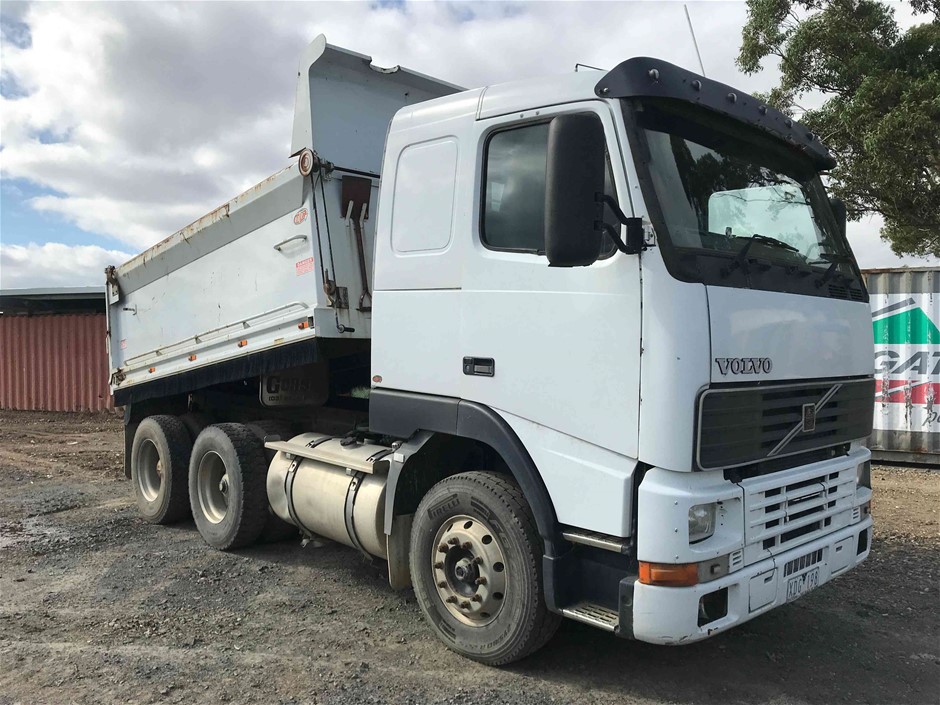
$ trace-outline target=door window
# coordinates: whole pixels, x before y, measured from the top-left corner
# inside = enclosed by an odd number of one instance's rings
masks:
[[[485,151],[485,177],[481,235],[484,245],[491,249],[544,254],[546,168],[549,121],[495,132],[489,139]],[[605,192],[615,196],[609,156],[605,180]],[[606,236],[602,241],[600,257],[606,257],[614,251],[613,245]],[[605,207],[605,219],[619,231],[619,223]]]

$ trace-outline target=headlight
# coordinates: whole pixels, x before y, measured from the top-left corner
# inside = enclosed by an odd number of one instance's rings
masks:
[[[701,541],[713,535],[715,530],[715,524],[717,507],[717,503],[709,503],[692,506],[689,510],[688,517],[689,543],[694,543]]]
[[[871,461],[867,461],[857,466],[857,485],[870,489],[871,489]]]

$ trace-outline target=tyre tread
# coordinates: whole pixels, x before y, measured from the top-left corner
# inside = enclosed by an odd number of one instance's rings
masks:
[[[192,444],[187,428],[178,417],[171,415],[155,415],[146,418],[141,423],[146,433],[146,422],[152,422],[164,436],[170,455],[170,469],[169,494],[164,510],[152,523],[163,525],[176,523],[191,516],[187,476]],[[136,451],[136,438],[134,446]],[[137,432],[140,433],[140,425]]]
[[[260,535],[268,518],[266,486],[266,464],[262,445],[253,431],[245,425],[237,423],[222,423],[211,426],[205,430],[216,429],[223,433],[232,446],[238,461],[242,481],[241,504],[237,527],[223,543],[213,545],[220,550],[226,551],[243,547],[254,543]],[[196,504],[198,500],[193,498],[193,511],[194,515],[199,511]],[[190,472],[194,472],[195,467],[191,467]]]

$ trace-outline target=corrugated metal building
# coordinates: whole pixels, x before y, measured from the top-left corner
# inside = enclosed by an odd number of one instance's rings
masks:
[[[0,290],[0,408],[10,409],[68,411],[112,409],[113,405],[108,386],[108,366],[106,342],[105,296],[103,287],[81,287],[76,288],[26,289]]]
[[[870,296],[875,347],[876,390],[874,428],[869,444],[876,458],[895,461],[940,464],[940,267],[866,270],[865,274]]]

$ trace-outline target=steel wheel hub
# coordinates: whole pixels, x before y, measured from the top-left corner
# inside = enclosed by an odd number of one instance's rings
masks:
[[[138,457],[137,483],[141,493],[147,502],[153,502],[158,498],[162,485],[164,472],[158,449],[152,441],[146,439],[140,449]]]
[[[199,505],[205,517],[214,524],[220,523],[224,519],[227,512],[228,502],[229,483],[224,462],[218,453],[211,451],[204,455],[199,464],[197,472],[197,490]]]
[[[459,515],[446,520],[437,533],[432,549],[431,561],[433,577],[438,594],[448,611],[461,622],[473,626],[481,626],[493,620],[502,607],[508,578],[504,553],[494,533],[480,520],[464,515]]]

